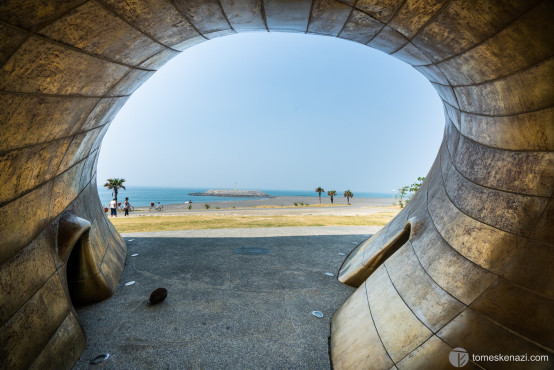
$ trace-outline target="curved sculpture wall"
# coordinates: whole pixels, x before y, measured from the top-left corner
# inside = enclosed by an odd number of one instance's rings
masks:
[[[553,1],[435,0],[75,0],[7,0],[0,3],[0,243],[0,367],[71,367],[84,348],[85,338],[70,300],[69,288],[77,302],[93,302],[110,296],[116,286],[125,261],[126,245],[103,215],[96,190],[96,162],[101,141],[112,119],[129,95],[164,63],[183,50],[205,40],[242,31],[282,31],[321,34],[362,43],[409,63],[428,78],[444,102],[446,124],[443,144],[425,183],[413,201],[390,224],[352,253],[341,269],[340,281],[359,287],[332,320],[331,356],[335,368],[446,367],[451,348],[462,346],[472,353],[552,353],[554,346],[554,46],[554,5]],[[68,260],[78,262],[66,273]]]

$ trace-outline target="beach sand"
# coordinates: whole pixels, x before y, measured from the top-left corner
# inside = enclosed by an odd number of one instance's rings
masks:
[[[137,207],[128,217],[153,216],[169,216],[191,214],[208,214],[259,215],[337,215],[345,216],[371,214],[399,208],[392,205],[394,199],[388,198],[350,198],[351,205],[347,205],[346,198],[336,196],[332,205],[328,196],[322,196],[322,202],[320,206],[318,197],[298,196],[279,196],[267,198],[258,199],[236,198],[238,200],[210,202],[210,209],[206,209],[203,203],[197,203],[193,202],[190,211],[188,208],[190,204],[185,203],[177,204],[163,204],[163,211],[149,211],[149,207]],[[311,206],[294,206],[294,202],[308,204]],[[117,216],[122,217],[124,212],[119,211]]]

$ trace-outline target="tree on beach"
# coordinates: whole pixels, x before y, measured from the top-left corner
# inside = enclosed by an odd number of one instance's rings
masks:
[[[409,190],[409,186],[405,186],[403,187],[398,189],[399,199],[399,203],[401,208],[405,207],[404,206],[403,199],[408,194]]]
[[[350,204],[349,199],[354,197],[354,195],[350,190],[346,190],[343,195],[343,196],[347,198],[347,202],[349,206]]]
[[[409,191],[413,193],[417,192],[421,186],[422,183],[425,179],[425,177],[419,177],[418,176],[417,181],[410,185]]]
[[[333,204],[334,196],[337,194],[335,190],[332,190],[327,192],[327,195],[330,196],[331,203]]]
[[[117,178],[112,178],[114,179],[107,179],[107,181],[104,185],[107,189],[112,190],[113,190],[114,197],[116,201],[116,207],[117,205],[117,198],[118,192],[120,188],[126,190],[125,186],[123,184],[126,180],[122,178],[121,179]]]
[[[319,193],[319,202],[321,205],[321,193],[324,193],[325,190],[321,187],[317,187],[314,191]]]

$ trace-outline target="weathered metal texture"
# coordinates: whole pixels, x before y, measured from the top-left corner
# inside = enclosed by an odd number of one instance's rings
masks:
[[[426,0],[71,0],[6,0],[0,3],[0,274],[0,368],[72,367],[86,343],[71,301],[92,302],[107,298],[116,286],[125,261],[126,245],[103,215],[96,190],[96,165],[99,148],[111,121],[131,93],[169,59],[201,41],[242,31],[278,31],[320,34],[356,41],[383,51],[410,64],[429,79],[444,103],[446,121],[444,142],[424,185],[407,207],[381,231],[351,253],[340,272],[339,280],[360,287],[332,318],[331,357],[335,368],[442,368],[448,366],[448,354],[453,347],[463,347],[474,354],[503,353],[551,354],[554,347],[554,94],[554,2],[547,0],[506,1]],[[494,368],[494,363],[478,365]]]

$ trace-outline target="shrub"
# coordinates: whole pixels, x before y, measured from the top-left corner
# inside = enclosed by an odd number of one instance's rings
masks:
[[[204,208],[209,209],[211,207],[210,204],[207,203],[203,205],[206,207]]]
[[[190,203],[187,208],[190,210],[192,209],[192,205]]]

